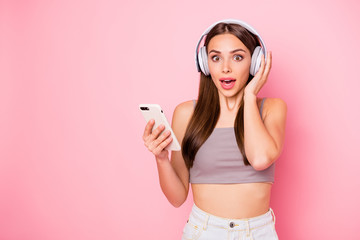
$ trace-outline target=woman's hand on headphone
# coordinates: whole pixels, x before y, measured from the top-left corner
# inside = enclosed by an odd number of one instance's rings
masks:
[[[155,122],[152,118],[147,124],[144,131],[143,137],[144,145],[147,147],[149,151],[153,153],[157,159],[162,160],[168,159],[168,151],[164,149],[167,146],[172,142],[171,132],[168,130],[164,132],[162,131],[166,128],[165,127],[164,125],[160,125],[153,131],[152,132],[153,125],[154,127]]]
[[[245,88],[245,94],[252,94],[256,96],[266,82],[271,68],[272,62],[272,54],[269,50],[269,52],[267,52],[267,60],[265,65],[265,59],[264,55],[262,56],[260,68],[253,78],[248,84]]]

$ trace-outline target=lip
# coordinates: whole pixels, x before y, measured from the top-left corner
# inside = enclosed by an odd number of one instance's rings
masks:
[[[227,77],[225,78],[221,78],[219,79],[221,83],[222,88],[226,90],[228,90],[232,89],[235,85],[236,79],[234,78]],[[231,80],[231,82],[227,84],[226,82],[225,84],[225,80]]]

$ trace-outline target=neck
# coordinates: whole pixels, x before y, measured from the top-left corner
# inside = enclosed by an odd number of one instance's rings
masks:
[[[237,112],[239,108],[244,94],[244,90],[243,89],[240,91],[235,95],[230,97],[220,94],[220,92],[219,91],[219,96],[220,108],[222,112],[237,113]]]

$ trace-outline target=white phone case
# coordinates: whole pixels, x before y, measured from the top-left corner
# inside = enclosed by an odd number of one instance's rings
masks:
[[[172,142],[166,147],[165,148],[166,150],[179,151],[181,150],[181,147],[169,123],[168,122],[166,117],[163,111],[160,106],[161,105],[155,104],[141,104],[140,103],[139,108],[147,123],[150,119],[154,119],[155,121],[152,131],[157,128],[161,123],[165,126],[165,130],[163,131],[170,130],[172,138],[173,138]]]

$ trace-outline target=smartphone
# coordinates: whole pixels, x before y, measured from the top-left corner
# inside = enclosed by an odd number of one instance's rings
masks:
[[[172,139],[173,139],[171,143],[164,149],[174,151],[180,151],[181,147],[169,123],[168,122],[166,117],[163,111],[160,106],[161,105],[155,104],[141,104],[140,103],[139,108],[147,123],[150,119],[154,119],[155,121],[152,131],[157,128],[160,124],[164,124],[165,128],[163,132],[167,130],[170,130]]]

